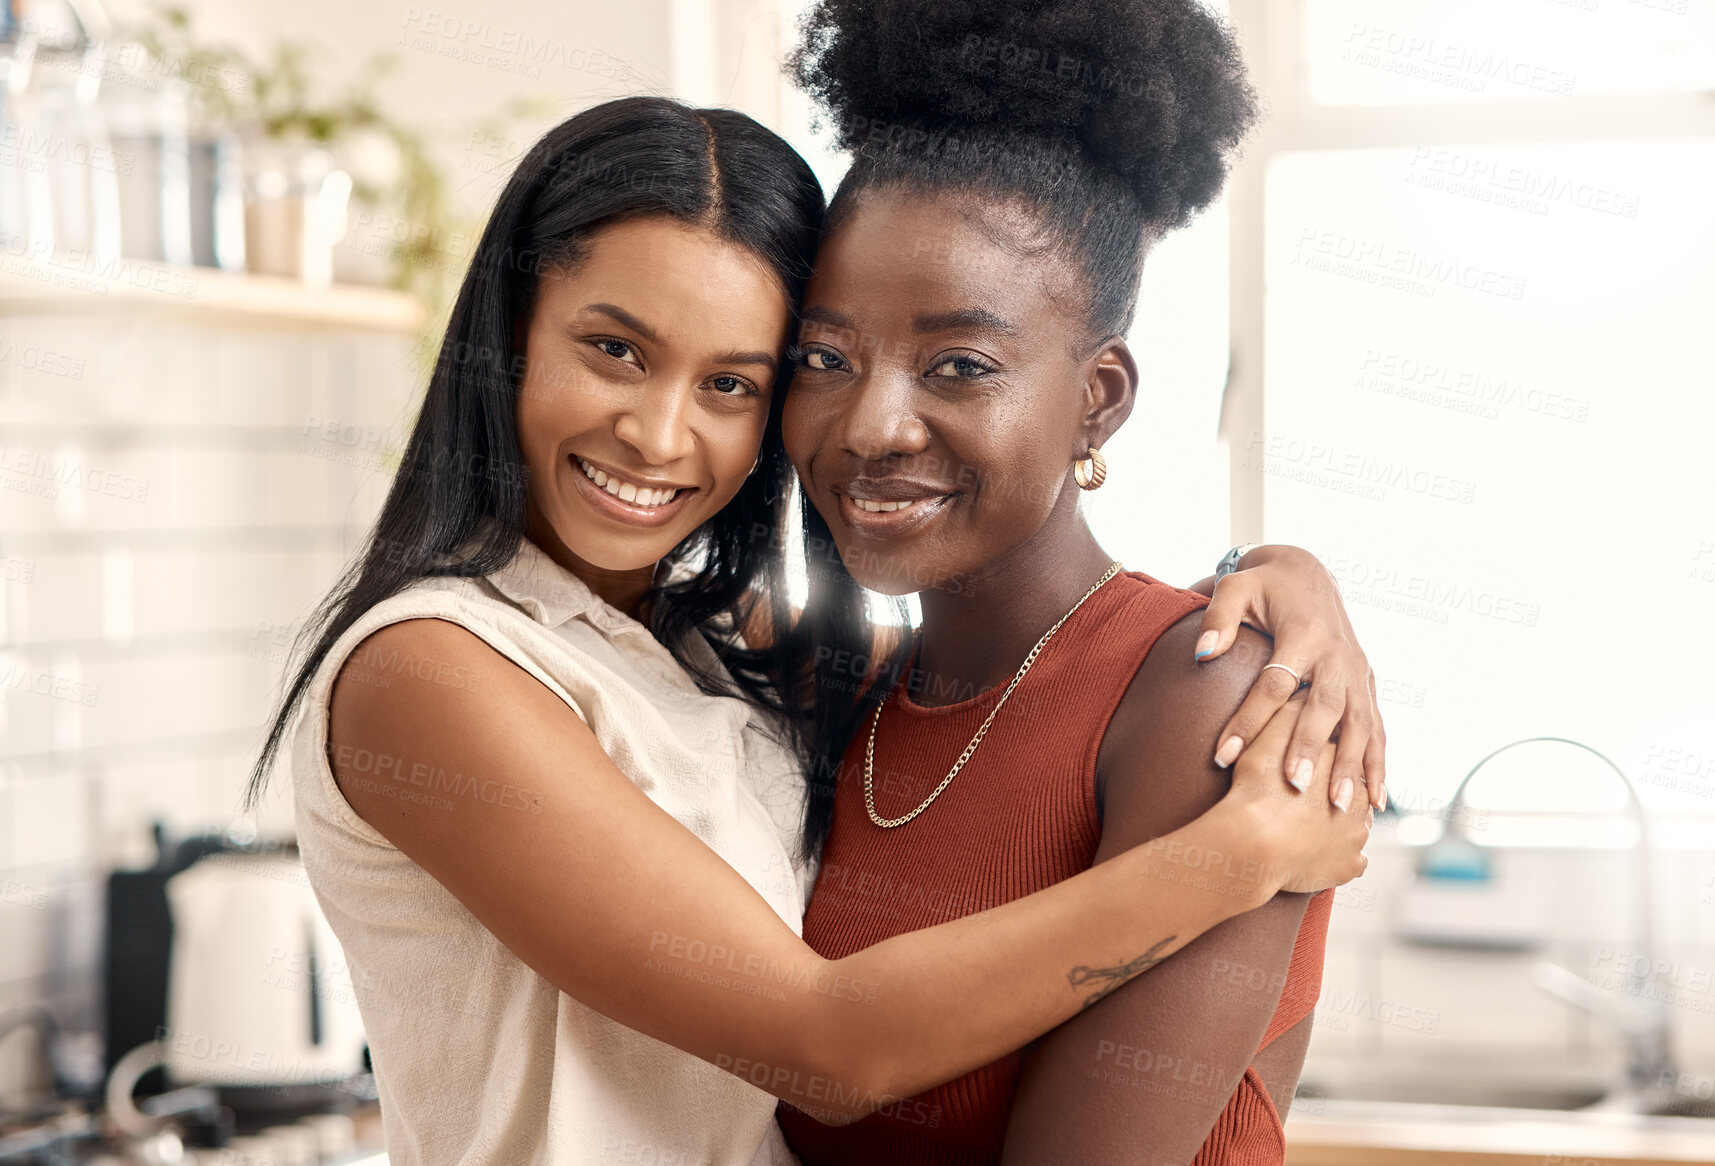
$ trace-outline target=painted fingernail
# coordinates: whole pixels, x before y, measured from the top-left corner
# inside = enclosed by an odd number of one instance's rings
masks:
[[[1203,633],[1198,639],[1195,652],[1195,658],[1201,660],[1213,652],[1218,644],[1220,633],[1216,630],[1211,630]]]
[[[1305,790],[1313,777],[1314,765],[1309,759],[1305,758],[1299,760],[1289,781],[1300,793]]]
[[[1350,777],[1342,779],[1333,799],[1333,803],[1340,811],[1345,812],[1349,807],[1354,788],[1352,779]]]
[[[1220,768],[1224,769],[1230,766],[1243,749],[1243,740],[1237,734],[1227,738],[1219,748],[1214,757],[1214,763]]]
[[[1386,811],[1388,800],[1385,784],[1381,789],[1379,795],[1377,808],[1378,812]]]

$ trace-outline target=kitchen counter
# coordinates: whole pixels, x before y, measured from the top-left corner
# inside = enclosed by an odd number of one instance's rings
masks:
[[[1640,1166],[1678,1166],[1715,1163],[1715,1121],[1608,1114],[1360,1102],[1313,1101],[1294,1107],[1287,1123],[1287,1166],[1504,1166],[1606,1166],[1625,1163]]]

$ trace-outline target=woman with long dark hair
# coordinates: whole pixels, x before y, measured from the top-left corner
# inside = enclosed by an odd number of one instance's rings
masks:
[[[834,789],[803,775],[839,728],[815,697],[819,641],[792,620],[781,581],[787,466],[779,441],[784,357],[820,227],[822,198],[807,167],[780,139],[739,114],[634,97],[583,112],[544,136],[510,178],[476,250],[401,468],[361,560],[321,608],[252,778],[256,797],[281,746],[290,750],[300,848],[313,885],[346,954],[372,1050],[392,1160],[398,1164],[634,1161],[742,1163],[784,1158],[772,1098],[789,1098],[828,1122],[848,1121],[993,1060],[1079,1011],[1090,975],[1122,984],[1210,927],[1290,889],[1331,886],[1361,871],[1367,816],[1329,807],[1333,746],[1322,749],[1310,797],[1286,797],[1267,755],[1284,747],[1295,709],[1273,719],[1236,766],[1232,795],[1184,829],[1040,894],[835,961],[816,956],[797,935]],[[847,610],[841,625],[864,639],[862,619]],[[1205,864],[1215,852],[1240,860],[1229,869]]]
[[[1233,36],[1198,0],[950,0],[934,4],[818,0],[793,63],[797,79],[821,101],[853,161],[833,199],[807,298],[783,435],[804,486],[809,537],[832,539],[850,574],[828,573],[823,601],[855,606],[860,584],[891,595],[920,590],[922,618],[860,706],[864,722],[847,749],[804,938],[829,959],[1043,890],[1195,819],[1227,794],[1226,753],[1211,748],[1231,710],[1255,682],[1339,699],[1344,681],[1244,630],[1221,671],[1191,662],[1205,598],[1124,569],[1097,543],[1077,503],[1107,472],[1101,449],[1125,421],[1141,385],[1127,342],[1149,247],[1218,196],[1230,157],[1256,112]],[[836,1130],[785,1109],[781,1121],[806,1166],[1157,1163],[1280,1166],[1285,1152],[1282,1126],[1309,1039],[1333,892],[1283,895],[1206,933],[1145,979],[1126,986],[1091,977],[1088,1009],[1038,1042],[889,1110]],[[1342,807],[1357,800],[1363,778],[1354,755],[1335,769],[1334,796]],[[932,902],[900,898],[883,888],[934,885],[947,893]],[[1315,759],[1286,751],[1279,760],[1305,784]],[[959,585],[911,586],[902,563],[915,575]],[[1171,495],[1138,499],[1143,507],[1172,509]],[[862,650],[830,640],[828,659]],[[1309,738],[1326,740],[1332,713]]]

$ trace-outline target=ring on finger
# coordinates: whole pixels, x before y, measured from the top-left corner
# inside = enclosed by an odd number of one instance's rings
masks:
[[[1299,688],[1308,687],[1308,682],[1303,679],[1300,674],[1284,664],[1273,663],[1264,666],[1263,672],[1271,668],[1281,670],[1291,676]]]

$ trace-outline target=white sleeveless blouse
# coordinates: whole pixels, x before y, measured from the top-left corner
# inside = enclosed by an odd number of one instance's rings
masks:
[[[774,1097],[692,1055],[620,1025],[559,991],[517,958],[439,883],[358,816],[343,798],[326,759],[331,684],[345,658],[363,639],[387,624],[424,616],[464,626],[543,683],[586,721],[613,762],[648,796],[720,854],[798,933],[815,872],[799,858],[804,778],[792,752],[771,733],[767,718],[739,699],[706,695],[646,628],[601,599],[526,538],[509,566],[481,579],[428,578],[370,609],[338,642],[316,672],[289,740],[299,844],[312,887],[341,944],[371,1049],[392,1166],[489,1166],[615,1164],[755,1166],[794,1162],[774,1123]],[[443,797],[402,774],[383,777],[404,799]],[[376,659],[370,668],[422,667],[416,661]],[[478,789],[457,796],[502,796],[506,791]]]

